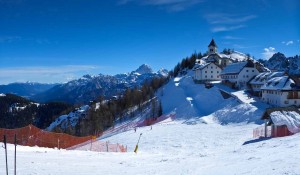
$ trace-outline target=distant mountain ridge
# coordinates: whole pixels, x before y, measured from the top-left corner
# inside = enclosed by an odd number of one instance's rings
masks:
[[[271,70],[282,71],[284,71],[292,75],[300,75],[300,56],[298,55],[297,55],[293,57],[286,57],[283,53],[277,52],[279,53],[275,53],[269,60],[263,62],[264,65]]]
[[[45,84],[33,82],[28,82],[24,83],[12,83],[5,85],[0,85],[0,93],[9,93],[14,94],[28,98],[37,94],[41,93],[50,89],[59,84]]]
[[[103,96],[107,98],[117,95],[123,92],[128,88],[131,88],[141,86],[144,82],[152,79],[156,77],[164,77],[168,76],[168,70],[162,69],[157,72],[153,72],[150,66],[144,64],[134,71],[130,73],[118,74],[113,76],[100,74],[95,76],[89,75],[85,75],[78,79],[67,82],[68,83],[58,85],[42,93],[35,95],[32,99],[40,102],[57,101],[61,101],[73,104],[80,103],[84,103],[86,104],[90,101],[95,99],[100,96]]]

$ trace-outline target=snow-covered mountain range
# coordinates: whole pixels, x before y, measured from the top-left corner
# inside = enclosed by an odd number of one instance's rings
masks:
[[[48,90],[58,84],[46,84],[31,82],[27,82],[23,83],[13,83],[5,85],[0,85],[0,93],[10,93],[25,97],[30,97]]]
[[[268,60],[264,62],[265,66],[269,68],[270,70],[283,71],[290,73],[288,74],[296,75],[300,75],[300,56],[297,55],[293,57],[287,57],[283,54],[279,52],[277,53],[276,53]]]
[[[63,84],[58,85],[44,92],[39,94],[32,97],[35,100],[40,102],[55,101],[62,101],[74,104],[75,103],[87,103],[90,101],[95,99],[100,96],[104,96],[105,98],[109,98],[113,96],[117,95],[129,88],[142,85],[144,82],[156,77],[163,77],[168,76],[168,70],[162,69],[157,72],[153,71],[149,65],[143,64],[137,69],[129,73],[119,74],[113,76],[111,75],[105,75],[101,74],[97,75],[85,75],[79,79],[73,80]]]

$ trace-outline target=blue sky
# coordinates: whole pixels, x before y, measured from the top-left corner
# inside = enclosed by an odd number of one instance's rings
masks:
[[[172,69],[183,58],[195,52],[206,52],[210,40],[214,38],[221,52],[224,48],[231,48],[251,55],[257,58],[267,59],[274,53],[279,51],[288,56],[300,55],[300,0],[253,0],[249,1],[229,0],[102,0],[0,0],[0,84],[30,81],[47,83],[56,82],[63,82],[80,77],[85,74],[113,74],[128,72],[134,70],[143,63],[149,64],[155,70],[161,68]]]

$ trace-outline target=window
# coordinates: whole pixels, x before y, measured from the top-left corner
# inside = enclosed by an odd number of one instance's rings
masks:
[[[219,73],[219,71],[216,72]]]
[[[207,78],[207,75],[205,75],[205,78]]]
[[[213,66],[211,66],[211,69],[213,69]]]
[[[254,72],[254,70],[251,71]]]
[[[204,72],[207,73],[207,71]]]
[[[248,72],[248,70],[245,71]]]
[[[246,75],[247,78],[250,78],[248,77],[250,76]]]
[[[287,100],[288,99],[299,99],[298,92],[296,91],[292,91],[288,92]]]
[[[211,75],[211,78],[213,78],[213,75]]]
[[[210,72],[213,73],[213,71]]]

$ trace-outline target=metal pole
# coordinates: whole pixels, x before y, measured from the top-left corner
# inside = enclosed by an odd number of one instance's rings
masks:
[[[6,139],[6,135],[4,135],[4,144],[5,152],[6,166],[6,175],[8,175],[8,170],[7,157],[7,150]]]
[[[17,144],[16,133],[14,139],[15,149],[14,162],[14,175],[16,175],[16,146]]]

